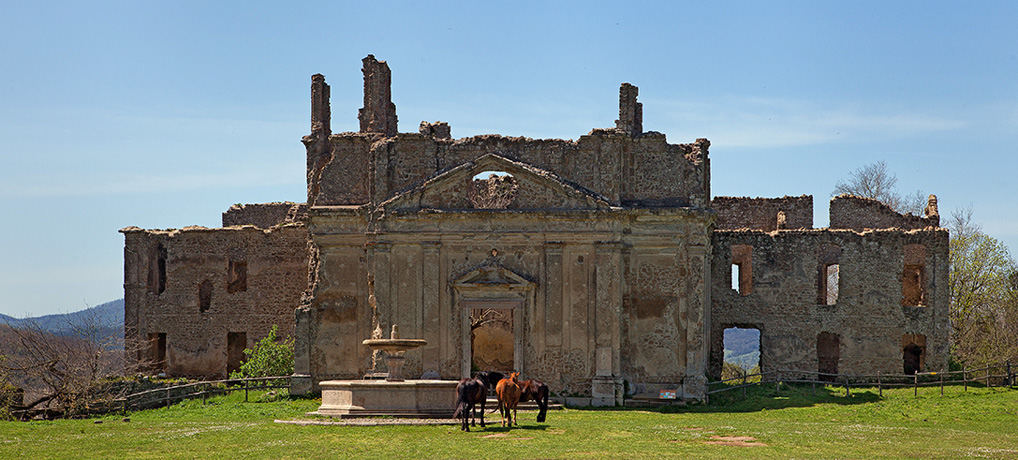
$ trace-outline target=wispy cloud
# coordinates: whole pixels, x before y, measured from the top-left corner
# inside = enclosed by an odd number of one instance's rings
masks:
[[[57,178],[49,175],[46,180],[28,180],[6,181],[0,185],[0,197],[8,198],[41,197],[88,196],[146,193],[170,193],[194,190],[245,187],[255,185],[280,185],[303,184],[302,165],[262,165],[259,169],[235,170],[207,173],[155,174],[123,172],[117,173],[94,173],[84,176]]]
[[[913,136],[962,128],[968,123],[964,120],[932,114],[885,107],[866,107],[852,104],[827,106],[802,101],[760,98],[736,98],[732,97],[708,102],[676,103],[662,103],[656,114],[684,131],[694,131],[726,146],[737,147],[782,147],[821,144],[848,141],[874,141]]]

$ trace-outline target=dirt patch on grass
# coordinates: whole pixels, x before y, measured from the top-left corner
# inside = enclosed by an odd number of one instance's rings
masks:
[[[509,434],[507,433],[494,433],[496,434],[484,435],[486,436],[481,436],[481,438],[509,438]],[[515,438],[514,436],[513,440],[527,440],[534,439],[531,437],[521,437]]]
[[[764,447],[768,445],[764,443],[757,442],[756,438],[748,436],[711,436],[710,441],[705,441],[706,444],[742,447]]]

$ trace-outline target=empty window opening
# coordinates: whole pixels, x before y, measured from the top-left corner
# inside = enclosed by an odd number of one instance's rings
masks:
[[[730,327],[723,330],[724,363],[722,370],[722,378],[734,378],[744,374],[755,374],[760,372],[760,358],[761,354],[760,343],[760,330],[755,328]]]
[[[227,377],[231,373],[239,370],[244,360],[245,355],[244,351],[247,347],[247,341],[246,332],[229,332],[227,339]]]
[[[731,245],[732,261],[732,279],[733,289],[743,296],[749,295],[752,291],[752,245]]]
[[[148,355],[147,357],[152,371],[157,372],[157,373],[166,371],[166,333],[148,333]]]
[[[905,334],[902,340],[903,362],[903,370],[905,375],[912,375],[918,372],[922,372],[925,366],[926,336],[921,334]]]
[[[166,248],[160,243],[150,246],[148,257],[148,275],[147,284],[148,292],[152,294],[158,295],[164,292],[166,284]]]
[[[213,285],[211,281],[206,279],[199,284],[198,289],[198,296],[199,312],[207,312],[211,306]]]
[[[823,293],[825,297],[824,305],[836,305],[837,303],[839,293],[840,271],[839,264],[831,264],[824,267],[824,275],[823,273],[824,286]]]
[[[506,373],[514,370],[514,334],[512,309],[506,308],[471,308],[471,364],[472,372],[490,370]]]
[[[914,244],[904,246],[903,291],[902,305],[909,306],[926,306],[925,278],[925,247],[922,245]]]
[[[468,189],[468,199],[475,208],[482,209],[505,209],[515,201],[519,187],[519,180],[510,174],[502,171],[484,171],[474,176]]]
[[[817,337],[816,349],[818,361],[818,367],[819,379],[823,381],[835,381],[838,370],[838,366],[840,358],[840,335],[828,332],[821,332]]]
[[[817,304],[822,305],[836,305],[839,297],[840,289],[840,258],[842,250],[839,246],[832,244],[821,244],[818,251]]]
[[[246,261],[242,261],[232,259],[229,261],[228,274],[227,292],[231,294],[246,291],[247,289],[247,266]]]

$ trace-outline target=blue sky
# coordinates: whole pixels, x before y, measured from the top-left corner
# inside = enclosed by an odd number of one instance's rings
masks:
[[[939,195],[942,216],[968,204],[986,232],[1018,250],[1018,215],[1012,174],[1018,169],[1018,2],[691,2],[521,2],[494,7],[472,2],[339,2],[290,6],[266,2],[2,2],[0,25],[0,232],[0,313],[18,316],[74,311],[123,296],[123,227],[178,228],[188,225],[219,226],[221,213],[235,202],[304,201],[304,148],[298,140],[309,131],[310,75],[323,72],[332,88],[333,132],[357,130],[356,110],[362,105],[360,60],[369,53],[390,64],[400,131],[416,131],[421,120],[450,122],[454,138],[488,133],[569,139],[615,123],[620,82],[639,85],[646,130],[663,131],[674,144],[710,138],[714,195],[737,196],[815,195],[815,226],[827,225],[827,201],[836,181],[862,165],[885,159],[904,193],[918,189]]]

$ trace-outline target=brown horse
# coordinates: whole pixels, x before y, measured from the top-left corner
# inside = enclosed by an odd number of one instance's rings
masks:
[[[461,429],[469,432],[468,420],[474,415],[470,423],[476,425],[476,414],[473,409],[476,404],[480,403],[481,413],[481,419],[480,424],[482,428],[485,427],[484,416],[484,408],[488,393],[488,387],[484,380],[473,378],[463,378],[457,386],[458,398],[453,418],[462,418]]]
[[[537,416],[537,422],[545,422],[548,405],[549,394],[550,392],[548,385],[541,381],[536,379],[530,379],[519,383],[521,391],[519,402],[525,402],[533,400],[539,406],[539,412]]]
[[[508,379],[503,379],[499,381],[496,387],[496,392],[499,401],[500,413],[502,417],[502,426],[511,427],[516,416],[516,410],[519,400],[521,391],[518,380],[517,380],[519,373],[513,371]]]

